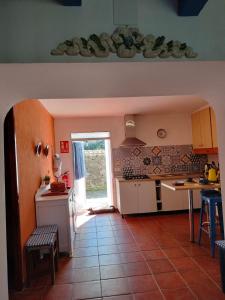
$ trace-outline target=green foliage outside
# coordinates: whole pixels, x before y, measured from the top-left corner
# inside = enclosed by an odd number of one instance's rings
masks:
[[[84,150],[96,150],[105,149],[105,144],[104,140],[94,140],[92,141],[88,141],[84,142]]]

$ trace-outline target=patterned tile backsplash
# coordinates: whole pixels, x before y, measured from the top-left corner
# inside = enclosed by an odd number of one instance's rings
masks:
[[[201,172],[204,170],[204,166],[208,159],[206,155],[196,155],[192,153],[192,145],[175,145],[173,146],[165,146],[143,147],[139,147],[121,148],[113,149],[113,168],[115,176],[123,176],[123,174],[128,173],[136,175],[139,174],[146,174],[150,175],[167,174],[192,173]]]

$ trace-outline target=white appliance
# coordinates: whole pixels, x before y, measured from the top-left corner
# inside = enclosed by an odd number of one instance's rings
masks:
[[[49,196],[42,196],[47,191],[41,188],[37,192],[35,197],[36,205],[36,212],[37,226],[54,224],[58,225],[59,235],[59,251],[66,253],[72,256],[76,225],[75,226],[76,218],[76,214],[75,197],[74,192],[72,187],[69,191],[67,195]]]

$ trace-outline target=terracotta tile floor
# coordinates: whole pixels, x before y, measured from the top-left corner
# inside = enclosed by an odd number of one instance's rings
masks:
[[[59,269],[56,276],[56,284],[51,286],[47,275],[33,282],[32,288],[28,289],[10,296],[12,300],[73,300],[80,299],[125,300],[178,299],[186,300],[191,299],[214,300],[225,299],[225,295],[221,292],[218,253],[216,253],[216,258],[211,258],[209,254],[209,241],[205,235],[201,247],[189,242],[188,214],[184,214],[157,216],[129,216],[124,219],[118,214],[103,214],[105,215],[89,216],[85,215],[79,216],[77,220],[78,228],[74,248],[74,256],[70,258],[60,258]],[[198,224],[198,213],[195,217],[196,229],[195,236],[197,236]]]

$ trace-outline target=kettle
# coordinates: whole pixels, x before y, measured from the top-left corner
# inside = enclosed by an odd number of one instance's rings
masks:
[[[209,165],[208,172],[208,180],[212,182],[216,182],[217,180],[217,168],[214,162],[211,162],[213,163]]]

